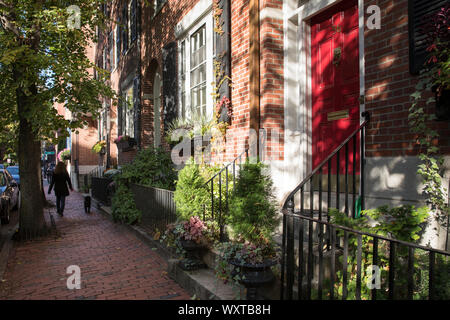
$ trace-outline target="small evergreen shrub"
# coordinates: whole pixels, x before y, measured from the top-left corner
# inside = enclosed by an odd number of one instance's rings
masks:
[[[242,167],[236,180],[235,193],[230,202],[229,217],[228,222],[236,237],[253,244],[258,245],[263,245],[272,241],[272,235],[279,222],[277,207],[273,191],[273,183],[270,177],[262,172],[266,168],[262,163],[252,164],[247,161]]]
[[[177,173],[175,170],[170,154],[161,148],[156,148],[150,147],[139,151],[132,163],[124,165],[122,168],[122,173],[121,178],[131,183],[141,184],[147,186],[171,190],[175,190],[175,181],[177,177]]]
[[[208,189],[205,184],[207,180],[207,170],[198,164],[195,163],[192,156],[188,161],[183,169],[178,172],[178,179],[176,183],[176,189],[174,195],[174,200],[176,204],[178,220],[189,220],[190,217],[195,216],[203,217],[204,209],[208,201],[210,194]]]
[[[123,183],[117,183],[117,179],[116,181],[117,188],[112,201],[112,217],[115,222],[121,222],[131,224],[140,222],[141,217],[141,213],[136,207],[133,194],[129,188]]]

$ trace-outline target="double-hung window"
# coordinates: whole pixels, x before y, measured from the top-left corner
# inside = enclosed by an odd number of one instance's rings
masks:
[[[212,18],[211,15],[206,15],[200,22],[188,30],[188,31],[179,41],[179,58],[180,62],[179,66],[180,96],[180,104],[179,115],[182,117],[192,117],[193,115],[212,116],[213,103],[213,99],[211,95],[212,89],[211,83],[214,81],[213,72],[213,58],[214,54],[213,41]]]
[[[109,34],[108,38],[109,56],[109,67],[111,72],[113,71],[115,67],[114,50],[114,34],[112,30]]]
[[[121,135],[126,135],[130,137],[134,137],[134,109],[135,111],[133,97],[134,99],[134,88],[132,84],[124,93],[122,97],[121,124],[122,131]]]
[[[128,36],[130,40],[131,43],[136,40],[137,36],[137,0],[130,0],[129,4],[128,5],[129,18],[128,23],[128,29],[129,33]]]
[[[121,42],[120,27],[117,25],[116,24],[115,31],[115,44],[116,42],[115,50],[115,68],[117,67],[120,60]]]
[[[128,49],[128,6],[126,5],[125,4],[122,10],[121,27],[121,32],[122,50],[122,54],[125,54]]]

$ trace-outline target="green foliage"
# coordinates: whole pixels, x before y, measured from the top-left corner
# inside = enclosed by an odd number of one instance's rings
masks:
[[[136,207],[133,194],[129,188],[125,184],[121,183],[116,183],[117,187],[116,191],[112,200],[112,216],[115,222],[121,222],[131,224],[140,222],[141,217],[141,213]]]
[[[210,132],[211,128],[216,122],[207,116],[194,113],[194,114],[189,117],[181,117],[174,119],[169,125],[165,137],[166,141],[170,144],[174,144],[178,143],[185,137],[192,139],[197,136],[203,136]]]
[[[429,210],[426,206],[417,209],[413,206],[404,205],[399,207],[389,209],[386,205],[373,210],[366,210],[362,212],[362,217],[358,219],[349,218],[344,214],[335,209],[329,209],[330,222],[365,232],[378,234],[409,242],[417,242],[420,238],[420,234],[424,229]],[[413,279],[415,286],[413,290],[413,299],[428,299],[428,282],[429,254],[423,250],[415,249],[414,254],[414,270]],[[407,296],[408,262],[408,247],[396,244],[395,273],[395,299],[403,299]],[[371,291],[366,284],[370,281],[372,275],[367,268],[373,264],[373,237],[361,236],[362,251],[361,264],[362,283],[361,288],[361,299],[366,300],[371,299]],[[437,262],[435,266],[435,289],[437,299],[446,299],[450,298],[449,282],[450,278],[450,264],[449,258],[445,258],[441,255],[436,255]],[[358,240],[355,234],[348,233],[348,257],[347,262],[348,292],[347,299],[356,299],[356,268],[357,246]],[[378,244],[378,264],[381,274],[381,288],[377,291],[377,299],[387,299],[388,278],[390,266],[389,259],[389,242],[380,240]],[[335,286],[335,292],[339,298],[343,293],[343,272],[339,269]],[[343,266],[343,256],[338,256],[339,265]],[[344,231],[338,231],[337,236],[344,237]]]
[[[170,190],[174,190],[177,174],[175,170],[169,153],[160,148],[148,147],[150,148],[143,149],[139,151],[132,163],[124,165],[122,168],[122,173],[121,178],[129,183],[133,183]]]
[[[236,181],[235,192],[231,200],[230,206],[228,223],[237,237],[256,245],[264,244],[271,240],[273,233],[279,222],[277,208],[273,191],[273,184],[269,175],[262,173],[266,167],[261,163],[252,164],[247,161],[242,167]]]
[[[414,92],[411,95],[412,104],[409,110],[408,120],[411,132],[417,135],[417,142],[420,146],[420,152],[419,157],[421,161],[418,167],[417,173],[422,177],[422,181],[424,186],[423,193],[432,209],[437,211],[436,220],[445,227],[450,211],[445,194],[445,190],[442,184],[442,172],[443,158],[440,152],[439,146],[436,142],[439,138],[439,133],[433,127],[433,122],[435,119],[435,115],[429,112],[429,105],[435,102],[435,98],[431,97],[425,100],[424,96],[431,93],[433,87],[439,92],[446,89],[450,89],[450,49],[448,26],[448,17],[449,7],[438,10],[440,11],[432,17],[429,27],[427,40],[430,41],[428,49],[429,55]]]
[[[176,183],[176,189],[174,195],[174,200],[176,204],[178,219],[183,220],[187,220],[192,216],[198,216],[202,217],[209,198],[209,190],[205,184],[209,176],[208,173],[208,169],[204,166],[195,163],[192,156],[188,161],[183,169],[178,172],[178,179]]]
[[[74,131],[88,124],[83,116],[90,113],[97,117],[101,104],[99,97],[114,97],[114,92],[104,81],[108,75],[106,71],[98,68],[88,57],[85,48],[95,40],[95,26],[102,28],[106,20],[98,6],[106,0],[92,1],[85,0],[69,1],[7,1],[0,3],[0,76],[2,80],[0,84],[0,127],[4,128],[9,125],[17,126],[19,119],[25,119],[30,123],[37,140],[50,140],[56,145],[55,131],[59,131],[59,138],[64,140],[69,134],[66,129]],[[77,5],[80,9],[81,24],[79,29],[67,27],[71,15],[66,9],[71,5]],[[66,119],[57,113],[53,103],[63,103],[72,114],[72,119]],[[100,76],[96,80],[89,72],[93,67]],[[9,135],[1,130],[0,136]],[[17,134],[14,139],[17,144]]]
[[[429,209],[426,207],[416,208],[410,205],[402,205],[404,206],[396,207],[391,209],[387,206],[382,206],[376,209],[362,211],[362,214],[368,216],[379,223],[371,228],[378,234],[394,238],[408,242],[415,242],[419,240],[421,232],[424,230],[425,224],[429,216]]]

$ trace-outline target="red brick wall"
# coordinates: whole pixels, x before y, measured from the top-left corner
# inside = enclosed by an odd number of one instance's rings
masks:
[[[415,142],[415,137],[410,132],[408,124],[408,110],[411,106],[410,94],[414,92],[418,77],[409,74],[408,5],[408,0],[371,0],[365,2],[365,12],[369,5],[378,5],[381,10],[381,30],[365,28],[365,68],[366,110],[370,112],[372,116],[367,132],[366,147],[366,155],[370,157],[377,156],[395,156],[416,155],[418,151],[418,146]],[[443,152],[450,153],[450,122],[434,122],[433,126],[440,131],[441,139],[439,143]],[[435,112],[431,107],[430,112]]]
[[[260,20],[261,58],[260,72],[261,76],[260,91],[261,97],[261,127],[267,130],[266,154],[269,159],[276,160],[283,160],[284,144],[284,75],[283,30],[283,20],[268,17]],[[282,1],[273,0],[269,1],[262,1],[261,9],[266,7],[280,9],[282,8]],[[279,142],[270,143],[271,135],[273,130],[279,134]]]

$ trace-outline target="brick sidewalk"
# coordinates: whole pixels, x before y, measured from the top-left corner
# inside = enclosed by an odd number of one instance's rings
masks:
[[[50,236],[46,239],[15,243],[8,261],[6,272],[0,282],[0,299],[156,299],[190,299],[189,295],[166,274],[167,263],[148,246],[125,227],[113,223],[93,208],[90,214],[84,214],[83,201],[81,194],[74,192],[66,199],[66,207],[63,218],[56,214],[56,208],[49,209],[55,219],[60,238]],[[67,277],[66,268],[71,265],[78,265],[81,270],[81,289],[69,290],[66,285]],[[55,202],[53,193],[46,198]]]

